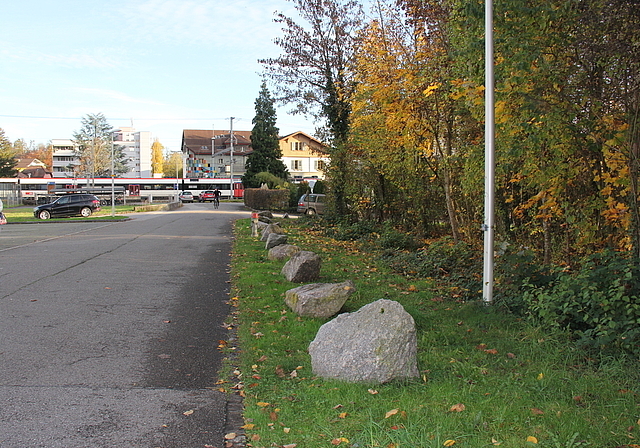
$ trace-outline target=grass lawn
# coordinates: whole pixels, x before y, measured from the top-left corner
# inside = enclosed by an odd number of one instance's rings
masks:
[[[298,220],[282,220],[291,243],[320,254],[323,260],[321,282],[340,282],[352,278],[357,288],[342,311],[351,312],[381,297],[399,301],[414,317],[418,330],[418,358],[420,379],[383,384],[353,384],[314,377],[307,348],[324,320],[298,317],[284,303],[284,292],[299,285],[288,283],[280,273],[283,262],[268,261],[264,243],[250,236],[249,219],[237,221],[232,273],[234,321],[238,334],[238,350],[234,341],[220,341],[220,349],[231,354],[228,369],[233,380],[221,384],[221,389],[244,396],[246,436],[251,447],[347,447],[420,448],[450,446],[463,447],[590,447],[607,448],[640,446],[639,360],[598,358],[578,350],[565,334],[549,334],[514,317],[476,303],[462,303],[440,294],[428,280],[413,281],[390,272],[374,255],[361,251],[356,243],[337,241],[311,230]]]
[[[55,218],[45,221],[38,219],[33,216],[33,207],[5,207],[3,211],[8,221],[13,223],[18,222],[60,222],[69,221],[86,220],[87,218],[78,217],[62,218]],[[107,220],[114,219],[111,215],[111,205],[107,206],[103,206],[99,212],[95,212],[89,219],[95,219],[95,218]],[[130,213],[134,211],[134,207],[129,205],[117,205],[115,209],[116,214],[115,219],[121,219],[123,218],[122,214]]]

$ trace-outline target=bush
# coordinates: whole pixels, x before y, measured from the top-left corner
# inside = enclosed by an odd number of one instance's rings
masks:
[[[245,189],[244,198],[244,204],[248,207],[255,210],[285,210],[288,208],[289,200],[289,190],[280,189],[276,190],[258,189]]]
[[[445,237],[431,244],[422,250],[411,252],[400,252],[389,250],[385,251],[382,256],[394,271],[408,276],[432,278],[437,280],[439,284],[454,288],[457,296],[464,299],[472,299],[477,297],[481,287],[481,283],[479,275],[481,271],[481,264],[475,251],[467,244],[463,242],[456,242],[450,237]]]
[[[494,298],[495,304],[517,315],[524,315],[526,311],[526,305],[523,299],[523,292],[526,285],[541,287],[548,285],[556,277],[550,272],[548,267],[540,265],[533,251],[520,248],[515,250],[507,246],[501,255],[495,258],[494,275],[495,279]]]
[[[558,272],[555,280],[544,286],[526,285],[523,296],[529,316],[536,322],[549,328],[566,329],[572,331],[581,346],[605,351],[624,352],[640,355],[640,287],[638,261],[623,254],[608,251],[587,258],[577,272]]]
[[[413,235],[401,232],[396,229],[389,223],[385,223],[377,243],[381,247],[385,249],[408,250],[416,250],[419,246],[418,242]]]

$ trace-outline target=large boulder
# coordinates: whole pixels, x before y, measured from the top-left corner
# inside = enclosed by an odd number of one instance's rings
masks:
[[[320,275],[321,259],[318,254],[308,251],[299,251],[292,255],[282,268],[281,273],[288,281],[296,283],[312,282],[318,279]]]
[[[341,308],[352,293],[355,292],[355,286],[351,280],[340,283],[316,283],[305,285],[286,291],[285,296],[285,303],[297,314],[301,316],[320,318],[328,318],[336,314]]]
[[[268,250],[279,245],[286,244],[289,237],[285,234],[270,233],[268,236],[265,246],[266,249]]]
[[[271,223],[273,224],[269,224],[262,230],[261,241],[262,241],[266,242],[270,234],[274,233],[277,234],[285,234],[284,230],[280,227],[278,223]]]
[[[288,244],[281,244],[269,249],[268,255],[268,259],[274,261],[282,261],[289,258],[301,249],[297,246]]]
[[[391,300],[382,299],[364,306],[356,312],[342,314],[322,326],[309,347],[314,375],[353,382],[367,382],[384,383],[396,379],[404,379],[418,376],[417,361],[417,340],[414,320],[399,303]]]

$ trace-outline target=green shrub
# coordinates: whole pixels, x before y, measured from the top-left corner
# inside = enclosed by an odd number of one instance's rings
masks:
[[[523,293],[525,285],[540,287],[548,285],[555,277],[546,266],[541,265],[534,252],[530,250],[520,248],[514,249],[508,245],[501,254],[495,258],[494,275],[495,279],[494,296],[495,304],[504,308],[517,315],[524,315],[526,311],[526,305],[523,299]]]
[[[387,249],[382,256],[392,269],[407,276],[432,278],[438,280],[440,284],[455,288],[458,296],[464,299],[472,299],[477,297],[481,288],[479,273],[481,273],[481,264],[478,258],[478,254],[467,244],[463,242],[456,242],[450,237],[445,237],[418,251],[408,252],[399,252]]]
[[[355,223],[339,222],[327,229],[327,234],[337,240],[346,241],[350,241],[367,240],[371,239],[374,234],[376,234],[376,224],[371,221],[360,221]]]
[[[396,229],[389,223],[385,223],[377,243],[381,247],[385,249],[410,250],[416,250],[419,246],[418,242],[413,235],[401,232]]]
[[[523,295],[528,313],[534,321],[549,328],[568,329],[573,333],[581,346],[601,350],[617,352],[627,352],[636,355],[640,354],[640,287],[638,261],[620,253],[608,251],[588,257],[577,272],[558,272],[555,280],[544,286],[527,285]]]

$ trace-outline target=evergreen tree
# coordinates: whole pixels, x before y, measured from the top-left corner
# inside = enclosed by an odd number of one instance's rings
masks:
[[[276,114],[274,104],[274,100],[271,96],[264,81],[263,81],[259,95],[255,102],[255,108],[256,114],[252,121],[254,126],[252,130],[251,139],[253,151],[248,157],[245,175],[243,177],[243,182],[246,187],[253,188],[260,187],[259,182],[256,178],[257,173],[268,172],[281,179],[287,179],[288,173],[286,166],[280,159],[282,155],[279,144],[279,130],[276,126]]]
[[[0,177],[11,177],[15,176],[16,172],[14,168],[17,163],[11,142],[7,139],[2,128],[0,128]]]

